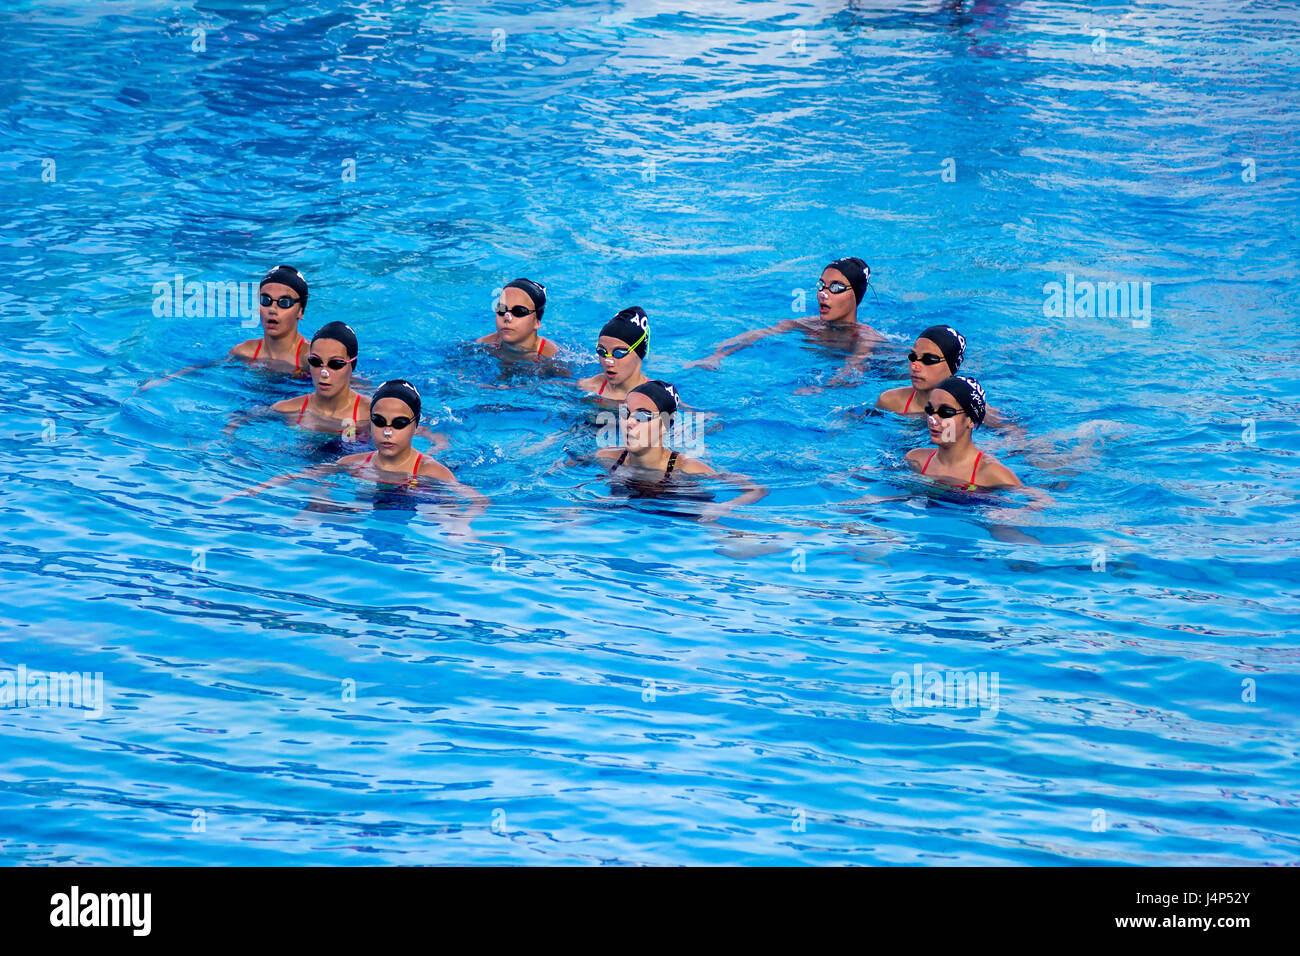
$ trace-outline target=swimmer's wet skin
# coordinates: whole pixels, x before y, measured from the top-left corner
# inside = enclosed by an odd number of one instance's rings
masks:
[[[970,490],[1021,487],[1022,483],[1011,471],[974,445],[972,437],[975,429],[984,422],[987,408],[984,391],[975,379],[963,376],[950,376],[932,387],[925,409],[931,443],[938,446],[933,452],[915,448],[907,454],[906,459],[912,468],[927,477]]]
[[[925,404],[929,403],[931,390],[942,380],[957,373],[965,359],[967,339],[951,326],[935,324],[921,332],[906,358],[909,368],[910,386],[886,390],[879,395],[874,405],[878,409],[904,415],[924,415]],[[986,408],[984,424],[990,427],[1000,427],[1005,421],[994,407]]]
[[[681,404],[679,394],[670,383],[652,379],[629,391],[626,400],[626,443],[621,447],[600,449],[595,458],[607,467],[611,478],[622,482],[641,494],[650,494],[668,487],[676,475],[705,475],[726,481],[738,487],[742,493],[732,501],[712,506],[711,519],[738,506],[760,500],[768,491],[741,475],[720,473],[706,464],[665,447],[664,439]]]
[[[245,341],[233,347],[223,358],[193,365],[142,384],[139,390],[144,391],[183,375],[233,358],[252,364],[256,362],[277,370],[287,369],[296,373],[305,367],[303,349],[308,341],[298,332],[298,324],[305,308],[308,292],[306,280],[296,268],[279,264],[264,276],[259,285],[259,307],[264,333],[261,338]]]
[[[876,347],[886,340],[879,332],[857,319],[857,311],[869,282],[870,268],[861,258],[845,257],[833,261],[824,267],[817,286],[818,316],[784,320],[771,326],[739,334],[720,343],[715,352],[706,358],[687,363],[686,367],[716,369],[725,357],[770,336],[798,330],[813,338],[849,339],[851,351],[844,368],[827,384],[839,384],[860,368]]]
[[[451,490],[469,501],[471,513],[481,513],[489,500],[472,488],[459,482],[445,466],[413,448],[411,443],[418,426],[422,402],[416,386],[404,380],[391,380],[382,384],[371,397],[370,408],[371,437],[375,447],[373,451],[346,456],[336,461],[274,478],[245,490],[225,496],[219,503],[223,503],[241,495],[254,495],[265,489],[301,479],[319,479],[341,471],[382,484],[415,487],[421,478],[429,478],[443,483]]]
[[[250,362],[263,362],[273,366],[287,366],[295,370],[306,368],[304,349],[308,343],[298,330],[298,324],[304,313],[308,297],[307,282],[300,272],[292,266],[278,265],[263,277],[259,285],[259,300],[260,316],[264,332],[262,338],[245,341],[231,349],[231,356]]]
[[[362,423],[369,420],[371,400],[352,390],[352,378],[358,363],[358,342],[354,331],[344,323],[336,321],[328,323],[316,332],[310,343],[307,361],[315,387],[313,394],[286,399],[272,406],[272,410],[285,416],[297,426],[314,430],[356,434]]]
[[[544,285],[528,278],[518,278],[506,284],[495,306],[496,332],[478,338],[475,342],[497,348],[503,356],[534,361],[555,356],[559,350],[556,344],[540,336],[539,330],[546,306],[546,290]]]
[[[599,374],[579,380],[578,387],[599,397],[602,402],[621,403],[632,390],[648,380],[642,370],[642,362],[648,351],[648,316],[642,307],[634,306],[622,310],[606,323],[598,336],[596,352],[602,368]]]

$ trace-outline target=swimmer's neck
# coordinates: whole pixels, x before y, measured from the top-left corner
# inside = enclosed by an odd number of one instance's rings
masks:
[[[604,397],[614,397],[621,401],[634,389],[649,381],[648,377],[642,372],[638,372],[635,376],[630,377],[624,382],[620,384],[606,377],[609,383]],[[621,393],[621,395],[610,396],[611,392]],[[605,375],[603,368],[601,374]]]
[[[504,352],[521,357],[535,355],[537,352],[540,339],[540,333],[535,331],[530,335],[528,339],[516,346],[510,346],[498,332],[497,346]]]
[[[409,445],[402,449],[396,449],[391,452],[385,452],[382,448],[376,447],[374,463],[385,471],[408,471],[419,453]]]
[[[339,418],[350,417],[352,408],[358,395],[349,386],[331,398],[323,398],[318,390],[313,395],[313,403],[317,411],[331,417]],[[335,414],[345,412],[346,414]]]
[[[300,340],[305,341],[305,337],[299,331],[296,323],[291,327],[287,327],[277,335],[273,335],[264,329],[262,338],[263,346],[263,353],[270,358],[283,361],[291,361],[295,356]]]
[[[971,438],[967,435],[948,446],[937,446],[936,460],[942,467],[955,469],[973,460],[979,453]]]
[[[822,319],[826,328],[832,329],[843,330],[855,328],[860,324],[855,312],[842,318],[836,319]]]
[[[639,448],[627,447],[628,458],[627,463],[648,470],[665,470],[671,451],[661,444]]]

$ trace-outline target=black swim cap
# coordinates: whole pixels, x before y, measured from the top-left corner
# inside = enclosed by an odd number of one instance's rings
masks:
[[[648,316],[640,306],[632,306],[619,312],[601,328],[600,336],[609,336],[625,342],[643,359],[646,355],[648,344]]]
[[[871,268],[861,259],[856,257],[844,257],[831,262],[824,268],[832,268],[841,272],[845,277],[854,291],[856,302],[860,304],[864,296]]]
[[[507,283],[503,289],[514,288],[521,290],[532,299],[538,320],[541,320],[545,308],[546,300],[545,286],[527,278],[520,278]]]
[[[259,288],[269,283],[283,284],[292,288],[301,300],[300,304],[305,312],[308,295],[308,287],[305,279],[296,268],[286,265],[278,265],[265,275],[259,283]]]
[[[956,373],[964,358],[965,338],[952,327],[943,325],[935,325],[924,330],[918,337],[930,340],[936,344],[943,354],[950,368],[951,372]]]
[[[354,331],[342,321],[332,321],[321,327],[310,340],[313,344],[320,339],[330,339],[343,344],[354,368],[357,364],[358,344]]]
[[[661,413],[674,414],[680,403],[680,398],[675,387],[666,382],[658,380],[651,380],[631,390],[628,394],[637,393],[643,394],[652,401]]]
[[[372,410],[382,398],[392,397],[399,399],[407,404],[411,408],[414,418],[418,422],[421,411],[421,399],[418,391],[410,382],[403,380],[391,380],[383,383],[373,394],[370,399]]]
[[[965,411],[977,425],[982,424],[986,416],[987,403],[984,391],[979,383],[974,378],[953,375],[935,386],[935,390],[943,390],[953,395]]]

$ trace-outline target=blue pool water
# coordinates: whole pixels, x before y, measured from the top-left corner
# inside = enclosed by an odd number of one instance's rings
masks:
[[[682,864],[1293,864],[1300,854],[1297,457],[1297,131],[1300,13],[1291,3],[904,2],[607,3],[19,3],[0,11],[0,364],[10,402],[0,453],[0,673],[102,672],[103,708],[0,707],[0,859],[9,864]],[[493,500],[470,541],[449,530],[435,500],[412,502],[345,478],[329,488],[336,510],[308,509],[314,489],[299,483],[219,506],[221,496],[322,457],[321,438],[265,422],[222,435],[234,413],[304,391],[267,371],[220,364],[139,392],[144,381],[221,354],[251,333],[236,318],[154,317],[155,282],[255,280],[276,261],[298,265],[313,285],[305,328],[342,318],[359,330],[363,375],[413,379],[451,448],[438,457]],[[549,285],[544,333],[587,375],[597,327],[621,306],[642,304],[653,320],[648,369],[716,418],[706,457],[765,484],[769,497],[714,524],[693,519],[691,505],[622,500],[591,466],[552,467],[593,447],[589,406],[565,383],[510,374],[460,344],[491,329],[492,290],[520,273]],[[938,320],[966,333],[968,370],[1025,431],[983,433],[981,444],[1054,500],[1040,509],[1013,495],[941,494],[903,471],[902,455],[927,441],[919,423],[863,415],[881,389],[901,384],[911,338]],[[709,370],[683,368],[727,336],[814,309],[813,286],[826,260],[856,253],[874,269],[861,315],[891,341],[851,385],[822,389],[842,362],[792,335],[766,341]],[[1070,280],[1150,283],[1149,324],[1125,315],[1045,314],[1045,284]],[[904,678],[959,671],[986,679],[982,706],[929,707],[894,692]]]

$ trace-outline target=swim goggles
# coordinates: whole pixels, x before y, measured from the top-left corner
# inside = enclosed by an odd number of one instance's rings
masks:
[[[386,428],[390,427],[399,431],[406,428],[412,424],[415,419],[405,416],[399,416],[392,419],[391,422],[386,420],[383,416],[372,413],[370,417],[371,423],[377,427],[382,428]]]
[[[619,360],[627,356],[629,352],[633,351],[646,337],[647,332],[643,332],[641,336],[629,347],[617,347],[611,351],[606,349],[603,345],[596,345],[596,353],[600,358],[610,357]]]
[[[947,405],[941,405],[936,409],[932,404],[927,403],[924,410],[927,416],[934,416],[944,420],[949,419],[963,413],[963,410]]]
[[[531,313],[536,311],[536,309],[529,309],[521,305],[516,305],[507,308],[499,306],[495,309],[496,315],[503,316],[508,312],[515,317],[521,318]]]
[[[274,299],[268,294],[262,292],[259,296],[260,304],[265,307],[270,306],[274,300],[280,309],[288,309],[302,300],[299,298],[295,298],[285,295]]]
[[[946,362],[946,358],[944,356],[931,353],[920,355],[914,351],[910,351],[907,356],[909,363],[921,362],[923,364],[931,366]]]
[[[842,282],[833,281],[829,284],[819,278],[817,286],[817,291],[828,291],[834,294],[839,294],[849,290],[849,286]]]

